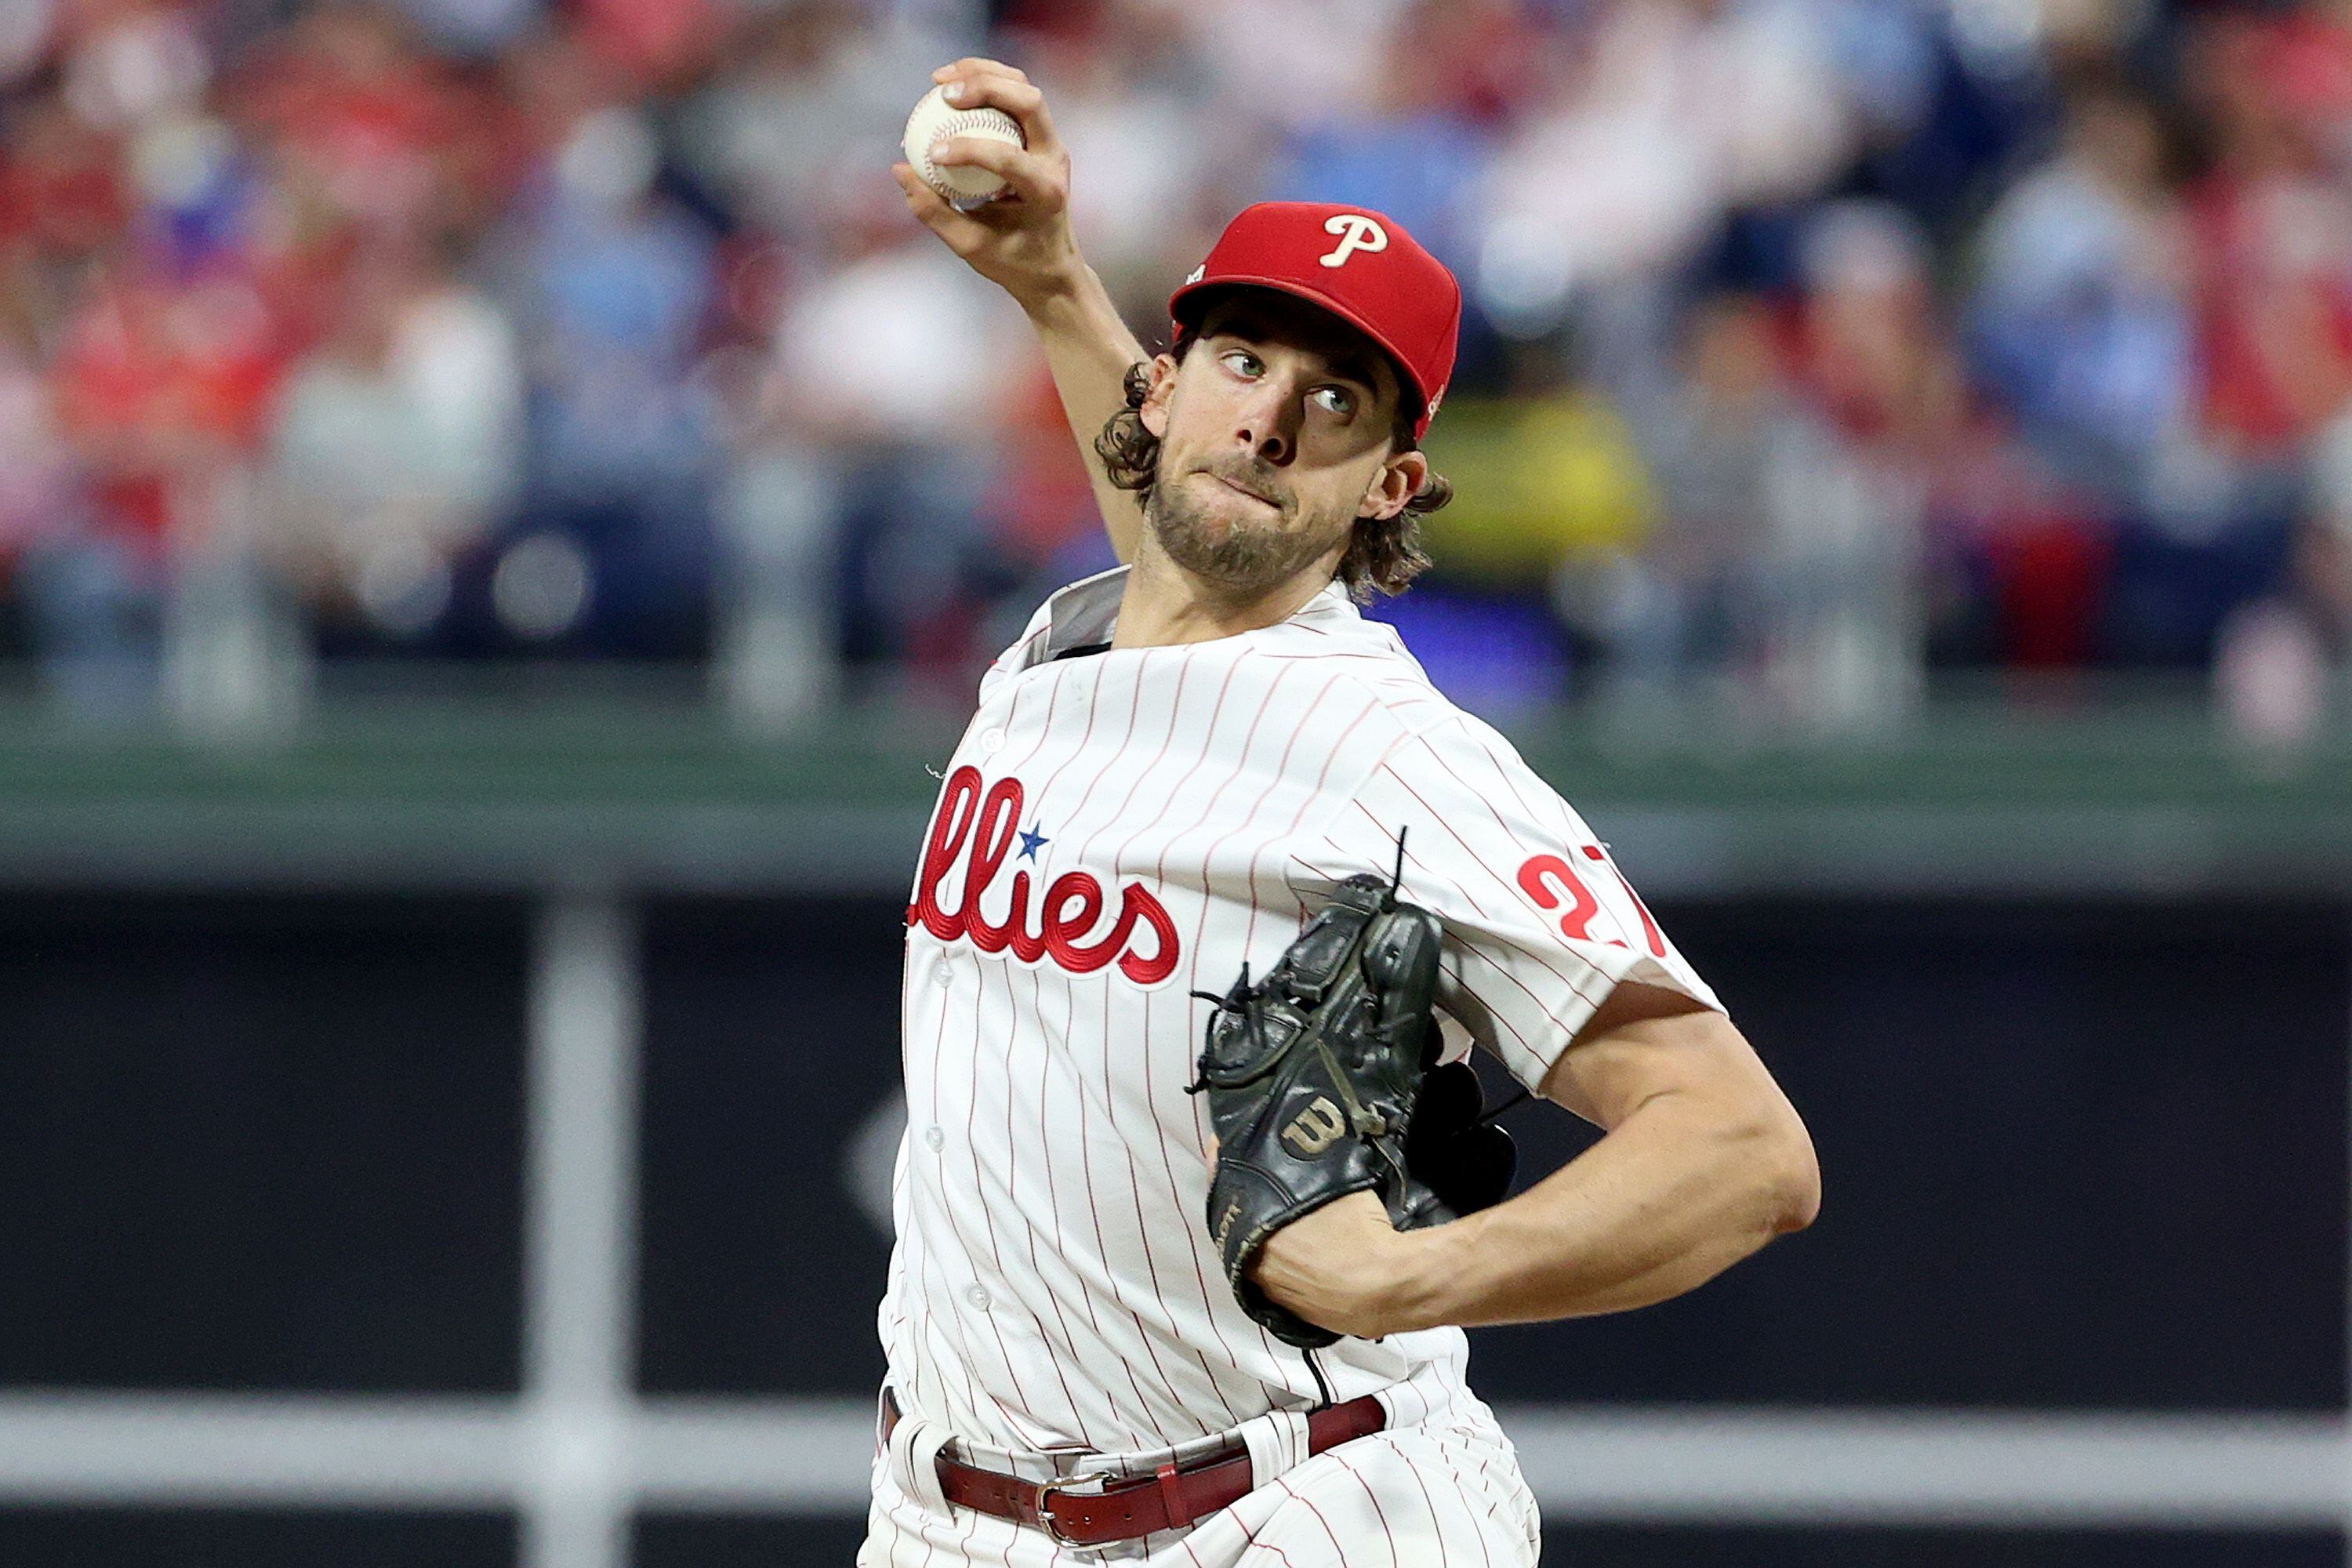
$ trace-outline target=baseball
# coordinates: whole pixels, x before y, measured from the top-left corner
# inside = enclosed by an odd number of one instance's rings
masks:
[[[1004,182],[990,170],[971,166],[939,166],[932,162],[931,152],[940,140],[957,135],[997,140],[1019,148],[1027,145],[1019,123],[1003,110],[988,107],[959,109],[946,102],[941,87],[935,87],[917,103],[907,123],[902,142],[905,158],[923,181],[942,196],[953,201],[973,201],[993,197],[1004,189]]]

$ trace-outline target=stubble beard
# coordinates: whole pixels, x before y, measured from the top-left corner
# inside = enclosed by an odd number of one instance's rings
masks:
[[[1161,549],[1173,563],[1235,600],[1253,598],[1285,584],[1326,554],[1341,536],[1325,529],[1285,527],[1277,519],[1251,516],[1218,516],[1180,485],[1166,482],[1165,473],[1153,486],[1144,510],[1146,521]]]

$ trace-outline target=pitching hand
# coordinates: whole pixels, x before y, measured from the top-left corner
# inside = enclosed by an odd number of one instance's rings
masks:
[[[1022,127],[1027,146],[960,136],[939,142],[932,156],[938,164],[983,167],[1006,181],[1006,192],[970,212],[961,211],[924,184],[908,164],[900,162],[892,169],[912,212],[961,258],[1027,308],[1067,288],[1084,268],[1070,232],[1067,211],[1071,160],[1056,135],[1042,93],[1019,69],[994,60],[968,57],[932,73],[957,108],[994,107],[1012,116]]]

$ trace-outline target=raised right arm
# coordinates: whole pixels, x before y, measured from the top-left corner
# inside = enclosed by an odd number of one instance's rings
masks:
[[[935,71],[934,81],[961,91],[960,107],[993,106],[1012,115],[1023,126],[1026,148],[970,137],[942,142],[934,155],[938,163],[984,167],[1006,180],[1008,192],[970,212],[961,211],[929,189],[906,163],[893,168],[912,213],[976,271],[1005,289],[1024,310],[1036,331],[1095,491],[1113,550],[1121,562],[1130,561],[1143,522],[1137,496],[1112,485],[1093,442],[1110,416],[1125,405],[1124,377],[1129,367],[1150,357],[1120,319],[1105,288],[1076,248],[1067,216],[1070,159],[1054,130],[1042,93],[1013,66],[971,57]]]

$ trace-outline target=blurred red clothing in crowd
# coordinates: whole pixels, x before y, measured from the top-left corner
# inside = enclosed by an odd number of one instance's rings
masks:
[[[96,522],[103,531],[159,554],[194,517],[180,504],[183,481],[200,481],[222,462],[253,449],[288,357],[268,312],[249,283],[230,276],[178,282],[126,269],[96,279],[65,330],[54,374],[62,424],[90,473]]]
[[[2333,167],[2347,86],[2352,86],[2352,34],[2320,17],[2280,19],[2226,13],[2205,20],[2196,47],[2196,84],[2212,135],[2212,168],[2190,193],[2205,418],[2221,439],[2250,456],[2287,456],[2352,397],[2352,205]]]
[[[117,140],[87,125],[60,100],[31,102],[11,124],[10,135],[0,146],[0,251],[21,243],[46,256],[59,258],[87,255],[120,236],[128,214]]]

